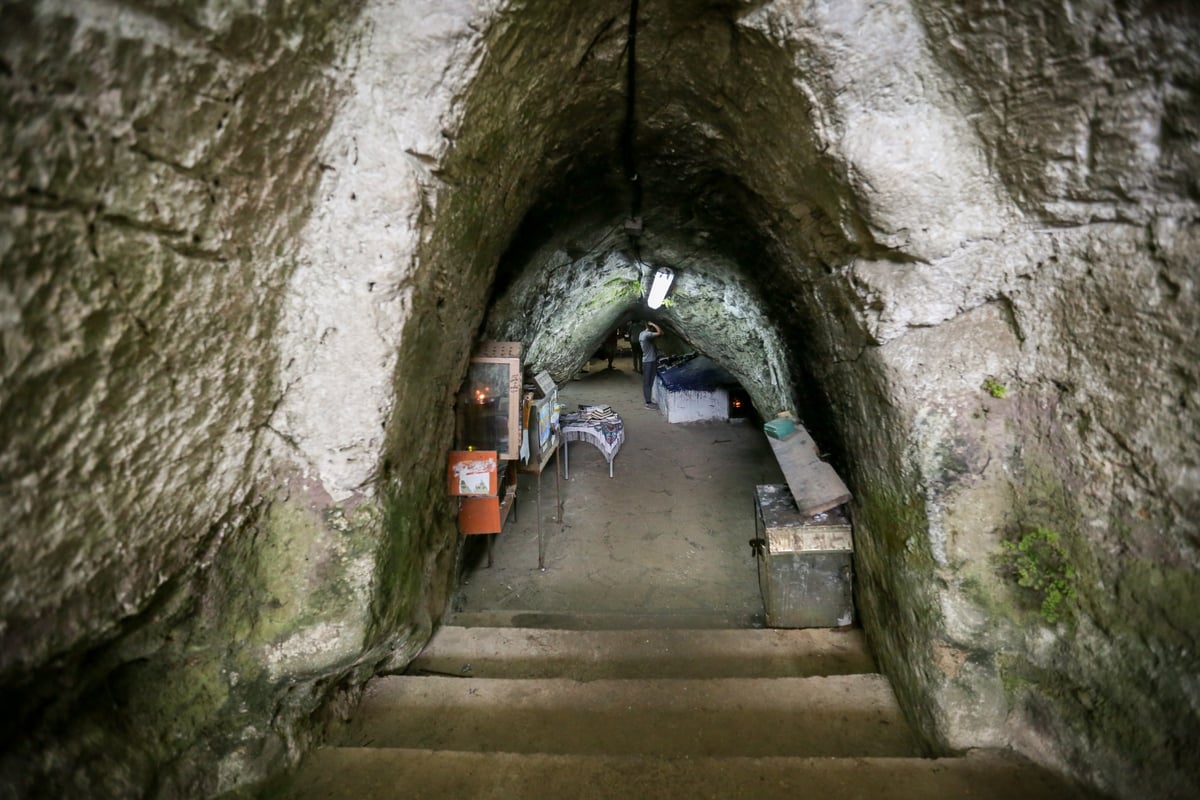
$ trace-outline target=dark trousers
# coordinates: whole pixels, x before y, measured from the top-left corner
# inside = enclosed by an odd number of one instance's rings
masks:
[[[642,369],[643,387],[645,402],[652,403],[652,394],[656,372],[656,361],[643,361],[641,364]]]

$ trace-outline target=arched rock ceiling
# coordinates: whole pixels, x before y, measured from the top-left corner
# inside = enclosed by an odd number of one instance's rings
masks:
[[[802,349],[823,313],[814,308],[812,285],[858,261],[876,264],[875,279],[915,262],[941,259],[1000,225],[1006,216],[966,125],[938,90],[942,83],[911,8],[899,3],[885,9],[674,0],[641,4],[637,27],[633,151],[625,149],[627,2],[571,10],[554,22],[536,21],[528,9],[511,9],[497,28],[479,87],[503,83],[491,70],[531,88],[524,106],[506,109],[528,123],[527,142],[544,137],[545,156],[533,181],[536,196],[500,264],[485,336],[526,341],[532,365],[562,376],[582,364],[614,323],[643,306],[627,289],[630,280],[648,281],[645,265],[672,265],[678,272],[672,306],[652,315],[736,373],[763,407],[790,406],[791,373],[806,371]],[[871,289],[856,297],[840,297],[846,333],[866,341]],[[584,53],[571,52],[568,70],[549,42],[531,46],[555,26],[575,31],[566,49],[587,42]],[[623,223],[638,206],[627,168],[632,156],[645,232],[635,241],[624,236]],[[486,99],[467,106],[464,129],[482,123],[494,111]],[[548,84],[557,87],[558,107],[538,103]]]

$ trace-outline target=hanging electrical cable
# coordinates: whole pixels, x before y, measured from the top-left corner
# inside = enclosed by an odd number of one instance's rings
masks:
[[[649,268],[641,259],[639,240],[643,227],[641,214],[642,204],[642,184],[638,170],[636,139],[637,111],[637,60],[636,55],[638,12],[638,0],[630,0],[630,13],[627,44],[626,113],[622,135],[622,152],[626,177],[630,185],[631,197],[631,213],[624,226],[634,253],[635,262],[643,269]],[[647,302],[649,309],[657,309],[663,305],[674,276],[673,269],[661,267],[655,272]]]
[[[630,0],[630,12],[627,37],[626,112],[622,134],[621,144],[626,180],[630,183],[631,197],[631,213],[625,229],[633,237],[641,233],[641,221],[642,189],[638,169],[636,145],[636,121],[637,60],[636,54],[638,11],[638,0]]]

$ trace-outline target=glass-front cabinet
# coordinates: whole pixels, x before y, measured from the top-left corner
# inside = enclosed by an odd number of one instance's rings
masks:
[[[458,449],[496,451],[500,460],[514,460],[518,458],[520,447],[520,401],[522,386],[521,342],[484,342],[470,362],[467,376],[456,402]]]

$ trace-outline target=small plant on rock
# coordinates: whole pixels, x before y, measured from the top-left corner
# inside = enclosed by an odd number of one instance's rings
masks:
[[[1007,388],[994,377],[989,377],[985,379],[982,388],[986,391],[993,397],[999,399],[1004,399],[1007,395]]]
[[[1005,564],[1016,578],[1018,584],[1036,593],[1040,599],[1042,617],[1049,623],[1055,623],[1066,611],[1064,604],[1076,597],[1077,571],[1070,561],[1059,534],[1051,529],[1040,527],[1023,535],[1019,540],[1002,543]]]

